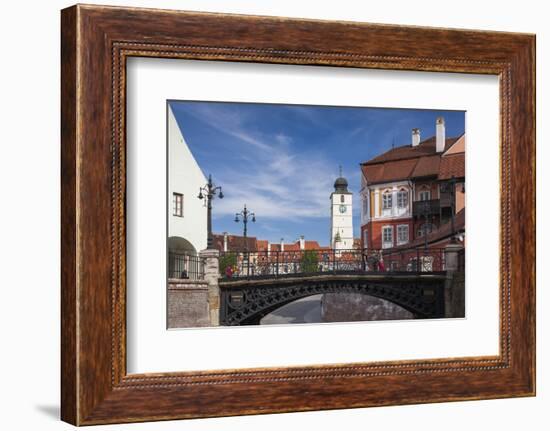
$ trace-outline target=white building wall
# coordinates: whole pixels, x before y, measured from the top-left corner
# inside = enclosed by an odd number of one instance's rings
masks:
[[[378,185],[375,187],[371,186],[366,188],[365,192],[361,194],[361,200],[367,200],[369,209],[370,211],[370,205],[374,205],[374,213],[373,220],[395,219],[412,217],[412,203],[414,190],[408,182],[397,182]],[[397,205],[397,193],[404,188],[408,193],[408,203],[406,207],[400,209]],[[389,209],[383,209],[380,203],[385,192],[389,192],[392,196],[392,207]],[[370,214],[364,214],[362,218],[362,225],[366,224],[370,219]],[[368,202],[371,190],[374,191],[374,202]]]
[[[168,237],[182,237],[191,243],[197,252],[206,249],[207,243],[207,211],[204,201],[197,198],[199,188],[205,185],[207,180],[187,145],[170,107],[168,107],[168,162],[169,166],[168,173]],[[183,193],[183,217],[175,216],[173,209],[173,193]]]
[[[353,249],[353,226],[352,203],[352,194],[347,194],[333,193],[331,196],[331,247],[337,249]],[[340,235],[341,241],[335,243],[334,238],[338,232]],[[346,209],[345,213],[340,213],[340,205],[344,205]],[[341,196],[344,196],[344,202],[341,202]]]

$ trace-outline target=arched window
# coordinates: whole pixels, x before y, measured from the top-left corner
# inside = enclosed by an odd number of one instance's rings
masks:
[[[341,195],[340,198],[340,202],[343,203],[345,202],[345,198],[344,195]]]

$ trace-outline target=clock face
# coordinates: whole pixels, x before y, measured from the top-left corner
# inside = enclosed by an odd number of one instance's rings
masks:
[[[340,213],[345,213],[347,208],[345,205],[340,205],[339,208]]]

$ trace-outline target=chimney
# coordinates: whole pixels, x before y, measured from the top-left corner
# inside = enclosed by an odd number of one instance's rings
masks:
[[[280,251],[283,252],[284,250],[284,238],[281,238],[280,243]]]
[[[439,153],[443,152],[445,148],[445,143],[446,139],[445,134],[445,122],[443,117],[438,117],[436,120],[436,152]]]
[[[418,128],[413,128],[412,131],[412,146],[415,147],[419,145],[420,141],[420,129]]]
[[[300,250],[304,250],[305,248],[305,240],[304,235],[301,235],[299,239],[300,249]]]
[[[227,252],[228,250],[228,236],[227,232],[224,232],[223,235],[223,248],[224,252]]]

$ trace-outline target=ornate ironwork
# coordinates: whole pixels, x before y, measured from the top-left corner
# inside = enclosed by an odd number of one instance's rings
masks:
[[[170,252],[168,256],[168,278],[181,279],[201,280],[204,279],[204,259],[196,255],[176,253]]]
[[[440,199],[432,199],[430,200],[422,200],[413,202],[413,217],[424,217],[428,215],[440,215]]]
[[[445,256],[444,249],[429,248],[401,249],[359,249],[341,250],[327,249],[305,250],[271,251],[241,251],[221,252],[220,257],[221,266],[228,266],[228,268],[220,267],[220,274],[225,278],[267,278],[288,277],[294,275],[329,273],[335,274],[344,273],[361,273],[382,272],[386,273],[437,272],[445,270]]]
[[[331,276],[320,280],[319,277],[308,276],[287,279],[284,283],[280,278],[271,282],[256,280],[222,281],[220,285],[221,304],[220,315],[220,323],[227,326],[259,324],[260,320],[266,315],[282,306],[301,298],[318,294],[331,293],[356,293],[368,295],[384,299],[400,306],[409,311],[417,318],[436,318],[444,316],[444,276],[417,276],[387,278],[383,280],[373,280],[372,277],[360,276],[356,278]]]

